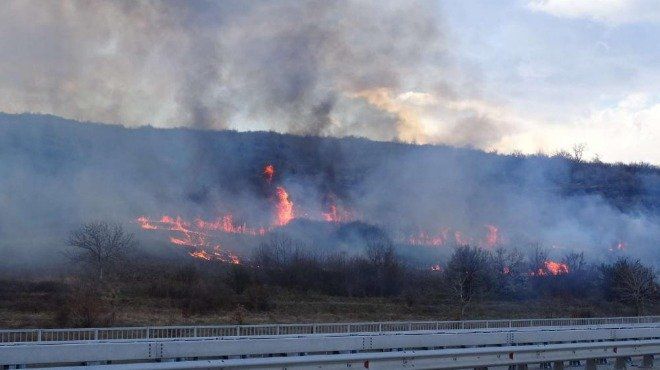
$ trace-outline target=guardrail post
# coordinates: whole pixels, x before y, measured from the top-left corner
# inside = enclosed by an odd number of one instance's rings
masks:
[[[199,329],[195,326],[193,329],[193,335],[194,337],[198,337],[198,333],[197,329]]]
[[[615,364],[614,368],[618,370],[626,369],[627,362],[627,358],[623,357],[620,357],[615,359]]]
[[[146,333],[145,338],[148,339],[150,338],[150,327],[147,327],[146,329]]]
[[[95,329],[94,334],[94,340],[98,340],[99,338],[99,330],[97,329]]]
[[[37,332],[37,341],[40,341],[38,342],[42,341],[42,331],[40,328]]]
[[[317,333],[317,326],[315,323],[312,327],[312,332],[313,334]]]
[[[555,361],[553,364],[553,369],[558,370],[564,370],[564,362],[562,361]]]
[[[649,368],[653,368],[654,366],[654,355],[645,355],[644,357],[643,355],[642,367]]]
[[[239,336],[240,336],[240,326],[236,326],[236,335]]]
[[[597,368],[596,359],[587,359],[586,361],[585,370],[597,370]]]

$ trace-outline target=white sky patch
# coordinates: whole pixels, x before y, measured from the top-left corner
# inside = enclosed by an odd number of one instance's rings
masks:
[[[660,21],[660,8],[657,0],[533,0],[528,3],[528,7],[533,10],[547,13],[557,17],[574,18],[585,18],[601,22],[616,24],[638,22],[656,22]]]
[[[613,106],[595,110],[583,117],[578,118],[566,125],[530,120],[517,120],[524,123],[517,126],[517,133],[505,137],[495,148],[506,153],[516,149],[530,154],[540,150],[549,155],[559,150],[570,151],[574,144],[587,143],[585,159],[598,155],[599,159],[608,162],[635,162],[660,163],[660,154],[657,149],[660,142],[660,100],[654,99],[643,93],[633,93],[623,98]]]

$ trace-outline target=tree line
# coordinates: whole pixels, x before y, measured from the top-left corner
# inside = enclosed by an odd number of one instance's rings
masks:
[[[238,323],[243,310],[266,311],[274,306],[274,292],[284,290],[344,297],[384,297],[409,305],[444,303],[453,310],[453,317],[460,319],[469,317],[471,309],[483,301],[522,301],[547,297],[560,297],[621,305],[626,313],[644,315],[656,302],[659,291],[654,268],[644,265],[641,261],[623,257],[612,263],[589,263],[583,253],[567,253],[553,270],[548,265],[548,251],[537,244],[526,249],[485,249],[473,246],[456,247],[446,262],[433,268],[416,266],[397,254],[393,245],[388,239],[375,237],[366,241],[363,254],[313,253],[301,243],[285,236],[274,236],[260,245],[246,261],[237,265],[207,261],[156,258],[143,253],[132,235],[118,225],[98,222],[86,224],[71,232],[68,251],[73,268],[66,298],[58,316],[62,324],[87,326],[113,323],[119,296],[134,295],[169,299],[186,315],[221,310],[238,311]]]

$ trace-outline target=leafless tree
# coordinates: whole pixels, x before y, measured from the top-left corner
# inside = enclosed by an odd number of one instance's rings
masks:
[[[530,246],[529,256],[530,270],[535,273],[539,271],[545,271],[545,263],[548,259],[549,254],[548,250],[537,243]]]
[[[133,234],[125,232],[123,228],[120,224],[111,224],[104,222],[92,222],[81,225],[78,229],[71,232],[68,241],[68,245],[72,248],[69,254],[73,261],[79,263],[83,264],[92,271],[99,281],[104,281],[107,277],[108,272],[113,270],[122,262],[126,260],[128,254],[135,248],[136,244]]]
[[[514,296],[522,292],[525,288],[525,276],[527,272],[527,267],[523,253],[516,249],[511,249],[497,248],[494,252],[493,259],[495,271],[495,276],[497,283],[497,289],[499,293],[505,296]]]
[[[565,255],[563,259],[563,263],[567,265],[569,273],[578,273],[585,269],[586,264],[583,251],[579,253],[575,252],[572,252]]]
[[[576,161],[581,162],[583,158],[585,149],[586,149],[586,144],[584,143],[578,143],[573,146],[572,151],[573,151],[572,158]]]
[[[474,299],[482,295],[488,291],[492,284],[493,274],[493,268],[492,257],[490,253],[482,249],[474,247],[464,246],[456,249],[448,262],[445,274],[451,299],[459,306],[459,320],[464,317],[466,309]]]
[[[611,269],[611,277],[612,291],[618,300],[634,307],[638,315],[643,314],[647,306],[653,303],[656,297],[656,291],[655,274],[653,269],[642,264],[639,260],[631,261],[623,257],[615,263]]]

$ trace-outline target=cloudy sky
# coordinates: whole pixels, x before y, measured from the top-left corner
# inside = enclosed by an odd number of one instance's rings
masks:
[[[118,123],[131,127],[148,124],[159,127],[185,126],[212,129],[264,130],[336,136],[355,135],[380,140],[449,144],[502,152],[549,153],[584,143],[588,160],[597,155],[602,161],[648,162],[660,165],[660,3],[656,0],[584,0],[342,1],[161,1],[19,1],[3,1],[0,11],[0,111],[49,113],[82,120]]]

